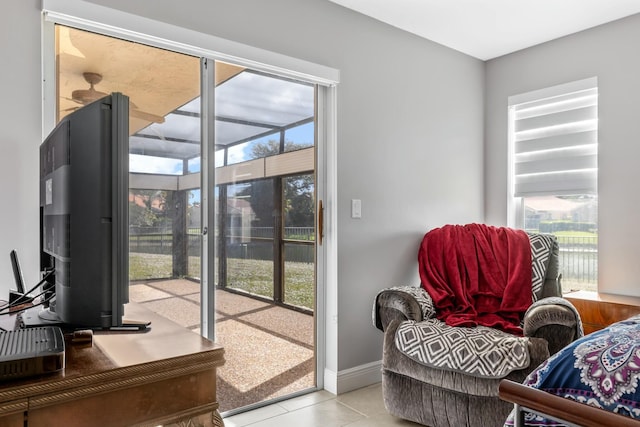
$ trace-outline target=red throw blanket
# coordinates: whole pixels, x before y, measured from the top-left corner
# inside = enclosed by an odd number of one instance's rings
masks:
[[[420,247],[418,256],[420,277],[423,286],[433,299],[437,317],[452,326],[474,326],[481,325],[500,329],[506,332],[522,335],[520,326],[521,317],[532,302],[532,271],[531,250],[528,236],[524,231],[501,227],[495,227],[479,224],[448,225],[432,230],[425,235]]]

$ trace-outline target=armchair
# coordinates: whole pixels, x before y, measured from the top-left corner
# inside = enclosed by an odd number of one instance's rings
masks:
[[[522,317],[523,337],[485,326],[451,326],[437,318],[438,312],[433,299],[424,287],[402,286],[384,289],[376,296],[373,307],[373,324],[384,333],[382,368],[382,388],[385,407],[393,415],[432,427],[447,426],[502,426],[513,406],[498,397],[498,385],[503,378],[522,383],[528,373],[556,352],[582,335],[582,325],[578,314],[569,302],[561,298],[558,258],[559,251],[556,237],[538,234],[529,234],[532,267],[531,304]]]

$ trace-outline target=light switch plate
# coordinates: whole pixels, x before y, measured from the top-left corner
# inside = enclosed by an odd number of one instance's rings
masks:
[[[362,216],[362,209],[361,200],[359,199],[352,199],[351,202],[351,217],[354,218],[361,218]]]

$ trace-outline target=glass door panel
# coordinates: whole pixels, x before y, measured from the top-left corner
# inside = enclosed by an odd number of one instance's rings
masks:
[[[315,173],[315,87],[309,84],[248,69],[243,69],[215,86],[215,176],[216,284],[216,338],[228,352],[227,363],[219,372],[221,381],[219,386],[221,410],[235,412],[315,387]]]
[[[200,58],[56,24],[55,30],[56,84],[56,115],[59,120],[67,114],[112,92],[120,92],[129,97],[129,165],[130,292],[130,301],[144,306],[197,332],[200,327],[199,305],[200,247],[200,159],[201,155],[200,132]]]
[[[314,310],[315,283],[315,186],[313,174],[303,174],[283,178],[284,224],[283,232],[284,248],[284,302],[307,310]]]
[[[240,290],[258,296],[273,299],[274,255],[274,211],[273,198],[274,192],[272,180],[259,180],[240,184],[228,185],[227,189],[226,206],[222,206],[220,212],[226,210],[225,216],[226,226],[225,250],[226,254],[226,280],[220,281],[220,286],[236,290]]]
[[[315,303],[315,264],[313,260],[315,256],[313,245],[293,243],[285,243],[284,260],[284,303],[295,306],[307,311],[313,311]]]

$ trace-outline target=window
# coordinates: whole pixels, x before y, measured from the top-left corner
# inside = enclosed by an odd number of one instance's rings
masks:
[[[597,188],[598,123],[598,98],[597,79],[591,78],[515,96],[509,98],[509,128],[511,196],[512,200],[509,216],[513,226],[533,232],[549,233],[557,236],[560,246],[560,264],[562,276],[563,292],[575,290],[597,290],[598,201]]]

